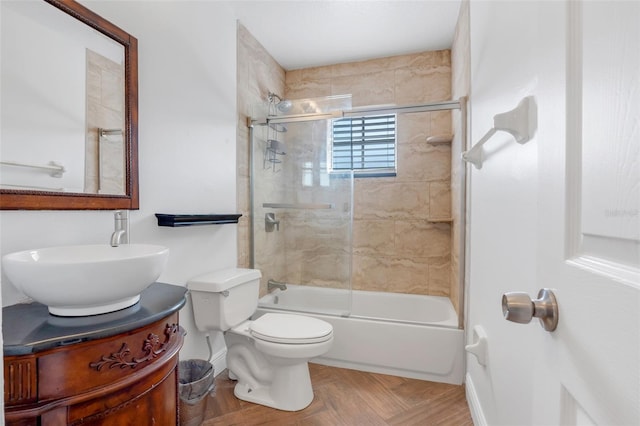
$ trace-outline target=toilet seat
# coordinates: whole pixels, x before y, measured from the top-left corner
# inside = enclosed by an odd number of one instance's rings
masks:
[[[290,314],[268,313],[253,321],[250,325],[250,333],[254,338],[268,342],[284,344],[308,344],[325,342],[332,338],[333,330],[332,326],[327,322],[314,318],[300,315]]]

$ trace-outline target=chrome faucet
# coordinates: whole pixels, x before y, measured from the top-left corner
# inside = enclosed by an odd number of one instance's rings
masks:
[[[129,226],[129,214],[128,210],[116,210],[114,213],[114,227],[115,229],[111,237],[111,246],[116,247],[122,244],[128,244],[129,242],[128,234]]]
[[[279,289],[283,291],[287,289],[287,287],[285,283],[273,280],[274,279],[269,279],[267,283],[267,287],[269,292],[274,289]]]

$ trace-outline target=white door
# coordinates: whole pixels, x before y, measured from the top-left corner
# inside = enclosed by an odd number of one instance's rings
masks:
[[[584,2],[571,1],[558,7],[557,14],[549,16],[540,35],[548,40],[539,44],[548,50],[546,65],[540,65],[538,153],[540,191],[539,200],[538,280],[540,287],[553,288],[559,305],[559,323],[556,331],[544,334],[534,359],[533,425],[557,424],[640,425],[640,44],[640,1]]]

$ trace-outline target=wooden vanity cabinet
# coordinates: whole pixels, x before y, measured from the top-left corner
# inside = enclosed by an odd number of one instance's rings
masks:
[[[183,343],[184,331],[179,325],[177,311],[150,324],[111,336],[77,343],[73,343],[26,355],[4,356],[4,388],[5,420],[7,425],[115,425],[156,425],[169,426],[178,424],[178,410],[177,379],[178,353]]]

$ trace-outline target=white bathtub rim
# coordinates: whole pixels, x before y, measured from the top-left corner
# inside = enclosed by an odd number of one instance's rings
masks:
[[[270,304],[260,305],[258,309],[281,312],[288,312],[300,315],[310,314],[311,315],[325,315],[331,317],[350,319],[363,320],[386,323],[391,323],[415,326],[423,326],[447,329],[461,329],[457,323],[444,324],[445,320],[440,323],[434,322],[428,323],[416,321],[390,319],[384,318],[363,316],[351,314],[345,315],[346,314],[331,313],[319,311],[318,312],[301,309],[291,308],[292,307],[281,308],[276,305]]]
[[[321,287],[287,284],[290,287],[286,290],[277,289],[260,298],[260,307],[266,309],[271,309],[279,311],[288,311],[301,314],[308,313],[341,317],[363,319],[375,321],[390,322],[403,324],[426,325],[440,327],[461,329],[456,312],[450,299],[443,296],[437,296],[384,292],[377,292],[365,290],[353,290],[354,294],[377,297],[384,296],[392,298],[417,298],[435,302],[439,305],[445,304],[448,312],[447,319],[436,321],[415,321],[408,319],[399,319],[384,317],[377,317],[366,315],[362,315],[344,310],[337,309],[329,311],[326,309],[317,309],[295,305],[289,305],[285,307],[278,306],[278,304],[269,302],[265,303],[265,300],[275,298],[289,290],[293,290],[297,292],[308,288],[312,291],[327,292],[348,292],[348,290]]]

